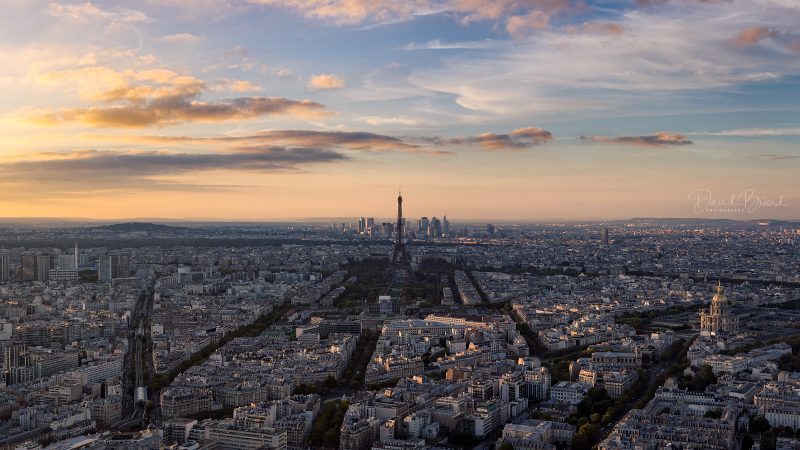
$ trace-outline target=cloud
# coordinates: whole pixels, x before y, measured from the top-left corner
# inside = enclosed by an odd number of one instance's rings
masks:
[[[337,75],[333,74],[321,74],[311,76],[308,83],[308,88],[314,90],[319,90],[340,89],[345,87],[345,83],[344,79]]]
[[[73,4],[63,4],[55,2],[51,2],[48,6],[47,12],[52,16],[80,21],[101,20],[117,23],[130,24],[149,22],[152,20],[140,11],[122,8],[117,8],[113,11],[102,9],[93,3],[89,2]]]
[[[623,26],[619,24],[611,22],[586,22],[579,26],[568,26],[564,27],[564,31],[575,33],[583,33],[607,35],[619,35],[625,32],[625,30]]]
[[[742,128],[738,129],[726,130],[717,132],[697,133],[698,134],[714,136],[748,137],[766,137],[789,136],[800,136],[800,128]]]
[[[537,30],[532,35],[508,42],[491,52],[476,52],[466,57],[444,59],[440,64],[418,67],[405,79],[433,95],[451,95],[455,104],[469,111],[514,116],[568,112],[588,115],[601,111],[632,113],[652,103],[655,95],[685,92],[687,96],[698,95],[703,91],[800,75],[800,60],[778,52],[744,52],[730,43],[730,30],[741,30],[754,23],[770,23],[770,29],[791,30],[800,19],[799,10],[787,10],[768,7],[765,0],[734,0],[729,10],[736,10],[738,14],[724,14],[722,6],[695,2],[672,2],[661,7],[627,11],[605,22],[608,33],[597,34],[587,31],[599,31],[600,26],[588,25],[586,32],[568,27]],[[679,95],[658,103],[661,108],[668,102],[680,103]]]
[[[735,46],[744,47],[756,44],[764,39],[777,37],[779,34],[776,30],[761,26],[756,27],[749,27],[741,31],[732,41]]]
[[[423,50],[442,50],[465,49],[474,49],[478,50],[495,48],[499,46],[499,42],[489,39],[478,41],[446,42],[439,39],[434,39],[421,44],[412,42],[401,48],[401,49],[406,51]]]
[[[202,40],[202,37],[189,33],[178,33],[162,36],[159,40],[169,43],[173,44],[177,44],[181,43],[188,44],[196,43]]]
[[[540,11],[534,11],[528,14],[513,16],[509,18],[506,24],[506,31],[513,37],[522,37],[531,33],[532,31],[545,29],[549,27],[550,19],[549,15]]]
[[[517,129],[508,134],[484,133],[475,136],[452,138],[445,142],[455,145],[469,144],[478,145],[486,150],[515,150],[524,149],[550,142],[553,138],[552,133],[546,130],[535,127]]]
[[[660,132],[652,135],[638,136],[623,136],[619,137],[595,136],[587,137],[582,135],[582,139],[600,143],[607,143],[631,145],[637,146],[658,147],[670,146],[691,145],[692,141],[688,140],[684,135],[666,132]]]
[[[795,155],[773,154],[761,154],[759,159],[774,160],[787,160],[800,159],[800,155]]]
[[[205,145],[222,143],[239,144],[247,146],[260,145],[300,146],[326,148],[339,147],[354,150],[370,151],[397,150],[414,151],[420,149],[419,145],[406,142],[400,138],[367,132],[353,131],[278,130],[268,130],[240,136],[201,137],[181,136],[129,136],[124,140],[145,143],[175,143],[180,142]],[[113,136],[104,136],[109,139],[117,139]]]
[[[377,116],[367,116],[362,119],[369,124],[374,126],[389,125],[403,125],[410,126],[417,125],[420,123],[418,119],[402,116],[393,116],[389,117]]]
[[[332,150],[302,147],[296,148],[260,146],[234,152],[212,153],[179,153],[160,151],[120,151],[80,150],[63,153],[38,153],[35,159],[0,163],[0,174],[4,184],[12,183],[35,184],[30,187],[38,192],[80,192],[98,189],[109,190],[121,189],[154,190],[169,188],[180,188],[182,184],[169,181],[169,177],[188,173],[212,171],[243,171],[255,173],[268,173],[297,170],[306,165],[338,162],[348,160],[346,156]],[[188,185],[190,190],[198,186]]]
[[[103,105],[80,108],[66,108],[55,110],[37,111],[27,116],[32,122],[48,125],[76,122],[92,126],[123,127],[139,127],[167,125],[188,122],[217,122],[231,120],[249,119],[267,115],[284,115],[296,117],[320,117],[329,113],[324,105],[308,100],[294,100],[278,97],[242,97],[206,102],[197,99],[208,88],[205,82],[192,76],[179,74],[171,70],[162,68],[136,71],[132,70],[118,71],[107,67],[95,66],[78,69],[47,72],[34,77],[35,82],[74,89],[86,100]],[[236,92],[262,89],[247,81],[225,79],[224,83]]]
[[[247,80],[232,80],[223,78],[217,80],[217,85],[228,89],[235,92],[256,92],[261,91],[264,89],[258,85]]]
[[[393,0],[247,0],[251,3],[271,6],[291,8],[310,18],[322,19],[341,24],[357,24],[368,20],[381,22],[386,21],[406,20],[412,17],[414,13],[423,7],[429,2],[422,0],[397,1]]]
[[[436,13],[449,15],[466,24],[482,21],[496,21],[502,23],[511,34],[524,33],[531,29],[537,29],[548,26],[552,17],[557,14],[577,8],[582,3],[571,0],[410,0],[406,1],[390,0],[248,0],[250,3],[278,7],[290,8],[309,18],[325,20],[338,24],[383,23],[395,23],[410,20],[416,16]]]
[[[51,125],[74,122],[101,127],[136,127],[159,126],[190,122],[216,122],[249,119],[267,115],[284,115],[298,117],[314,117],[328,114],[327,109],[321,104],[307,100],[300,101],[277,97],[242,97],[211,102],[191,101],[183,96],[150,101],[144,105],[131,105],[104,107],[63,109],[56,111],[43,112],[30,116],[31,121],[45,125]]]

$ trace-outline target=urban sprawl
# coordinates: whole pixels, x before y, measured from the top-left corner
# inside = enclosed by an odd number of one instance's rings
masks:
[[[276,449],[336,448],[346,450],[491,449],[502,450],[591,449],[610,450],[691,449],[799,449],[800,438],[800,223],[768,221],[680,220],[637,219],[602,223],[471,223],[434,218],[405,219],[399,198],[397,218],[339,220],[332,223],[238,224],[230,223],[0,224],[0,449]]]

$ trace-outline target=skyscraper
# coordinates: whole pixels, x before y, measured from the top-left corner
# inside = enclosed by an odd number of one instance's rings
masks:
[[[449,236],[450,234],[450,223],[447,218],[446,214],[445,214],[442,221],[442,231],[445,236]]]
[[[21,256],[20,275],[20,281],[34,281],[36,278],[36,255],[31,253],[26,253]]]
[[[118,278],[126,278],[130,276],[131,268],[129,255],[113,253],[101,257],[98,261],[98,281],[109,281]]]
[[[0,253],[0,282],[8,281],[10,278],[10,255],[4,251],[4,252]]]
[[[41,281],[49,281],[49,272],[52,267],[50,254],[41,254],[36,256],[35,262],[36,270],[36,280]]]
[[[424,216],[419,219],[418,226],[418,233],[422,236],[426,236],[428,231],[429,225],[428,217]]]
[[[442,232],[442,226],[440,220],[434,216],[431,220],[428,231],[428,236],[433,237],[437,237],[441,236]]]
[[[609,236],[608,229],[605,225],[601,230],[602,234],[602,241],[603,245],[608,245],[609,241]]]

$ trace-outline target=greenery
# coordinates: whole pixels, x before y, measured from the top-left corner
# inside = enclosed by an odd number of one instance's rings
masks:
[[[601,428],[597,425],[592,423],[586,423],[580,427],[573,438],[571,449],[576,450],[588,450],[593,448],[595,442],[599,441]]]
[[[363,331],[353,355],[343,373],[340,383],[341,386],[348,386],[352,388],[357,389],[363,386],[366,368],[370,360],[375,348],[378,336],[375,332],[368,330]]]
[[[602,428],[608,426],[621,418],[633,407],[640,408],[644,407],[655,394],[656,389],[663,384],[667,377],[674,376],[682,371],[688,364],[685,355],[689,345],[685,339],[679,339],[661,354],[662,361],[671,363],[665,371],[650,382],[651,377],[648,371],[642,369],[638,370],[638,379],[633,386],[617,399],[611,399],[605,389],[599,388],[593,388],[589,390],[586,397],[577,406],[576,411],[565,420],[576,427],[577,431],[572,444],[572,448],[578,450],[591,448],[600,440]],[[568,372],[569,361],[565,359],[558,361],[551,365],[551,376],[555,381],[556,375],[563,376],[562,372]],[[670,412],[662,409],[661,414]]]
[[[750,433],[757,433],[755,434],[763,433],[770,430],[770,425],[766,418],[762,416],[758,416],[750,419],[749,428]]]
[[[453,293],[457,292],[452,282],[454,271],[460,267],[440,258],[427,258],[422,261],[415,272],[413,277],[407,285],[404,297],[406,297],[405,301],[413,301],[417,299],[422,299],[424,303],[420,306],[433,306],[441,304],[442,296],[442,291],[444,287],[450,287]],[[443,275],[447,278],[447,282],[443,284],[442,279]]]
[[[378,296],[382,294],[386,287],[386,272],[389,262],[388,258],[374,258],[350,263],[343,269],[347,271],[343,285],[346,289],[335,301],[335,306],[339,308],[346,308],[359,307],[366,301],[372,303],[376,302]],[[352,277],[356,277],[355,283],[347,281]]]
[[[536,355],[542,355],[547,352],[547,349],[536,333],[531,330],[530,326],[526,323],[513,311],[511,311],[510,315],[517,325],[517,329],[526,341],[531,354]]]
[[[268,314],[262,315],[249,325],[244,325],[227,334],[218,341],[207,345],[197,352],[193,354],[187,359],[181,362],[177,367],[166,373],[154,375],[151,381],[150,387],[153,392],[158,392],[163,388],[167,386],[181,373],[193,366],[204,362],[218,349],[232,340],[239,337],[252,337],[257,336],[282,317],[291,307],[288,303],[274,309]]]
[[[314,423],[307,444],[313,448],[329,448],[334,449],[339,447],[340,428],[345,414],[349,405],[348,401],[335,400],[335,401],[326,402]]]
[[[638,332],[642,332],[644,329],[649,327],[654,320],[668,316],[699,309],[705,305],[701,302],[685,306],[672,306],[665,309],[654,309],[646,311],[628,311],[615,318],[616,323],[625,324],[633,327]],[[687,329],[691,326],[685,325],[676,329]]]
[[[707,365],[702,365],[694,376],[689,375],[681,377],[678,384],[679,388],[691,391],[704,392],[707,386],[717,383],[717,379],[713,372],[711,367]]]

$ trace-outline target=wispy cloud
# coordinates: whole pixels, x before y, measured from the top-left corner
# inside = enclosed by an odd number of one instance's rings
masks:
[[[141,127],[171,125],[186,122],[216,122],[251,119],[257,117],[271,115],[282,115],[307,118],[327,115],[328,111],[323,105],[309,100],[298,101],[277,97],[241,97],[212,102],[192,101],[184,96],[151,101],[141,106],[132,104],[120,106],[64,109],[34,113],[28,117],[32,122],[45,125],[53,125],[74,122],[97,127]]]
[[[420,121],[414,118],[403,116],[392,116],[388,117],[380,116],[367,116],[362,119],[370,125],[378,126],[387,125],[403,125],[410,126],[419,125]]]
[[[516,116],[523,114],[602,111],[611,109],[628,113],[638,108],[655,93],[698,92],[787,77],[800,74],[800,60],[775,51],[745,51],[731,44],[731,30],[742,30],[756,23],[768,23],[767,29],[788,33],[800,19],[796,10],[781,10],[760,6],[761,1],[734,0],[728,5],[699,2],[672,2],[659,7],[634,10],[605,21],[606,26],[592,25],[527,30],[533,34],[502,46],[493,52],[477,52],[466,57],[444,60],[439,67],[433,65],[417,69],[407,78],[411,83],[432,93],[451,95],[457,105],[471,111]],[[723,14],[735,9],[738,14]]]
[[[256,146],[241,151],[214,153],[187,153],[156,151],[121,151],[81,150],[69,152],[38,153],[27,160],[0,163],[0,172],[3,184],[33,184],[29,187],[38,193],[63,191],[82,192],[98,189],[159,190],[166,187],[177,188],[182,184],[169,181],[170,177],[187,173],[213,171],[243,171],[255,173],[268,173],[297,170],[306,165],[346,161],[348,157],[333,150],[303,147],[299,148]],[[47,183],[39,183],[35,180],[47,180]],[[188,187],[192,189],[198,186],[193,184]]]
[[[291,145],[324,148],[338,147],[354,150],[370,151],[403,150],[413,151],[419,149],[419,145],[406,142],[400,138],[367,132],[296,130],[268,130],[250,134],[235,136],[201,137],[152,135],[146,136],[126,136],[124,141],[143,143],[188,143],[204,145],[225,143],[233,145],[240,144],[250,146],[255,144],[264,145]],[[94,138],[119,139],[115,136],[102,136],[93,135]]]
[[[475,50],[496,48],[503,45],[501,42],[489,39],[477,41],[461,41],[447,42],[440,39],[436,39],[421,43],[412,42],[401,48],[401,49],[406,51],[425,50],[442,50],[465,49],[475,49]]]
[[[679,146],[686,145],[692,145],[691,141],[681,134],[665,132],[660,132],[652,135],[636,136],[621,136],[617,137],[597,136],[582,136],[581,139],[597,143],[618,144],[651,147]]]
[[[758,156],[762,159],[771,160],[787,160],[800,159],[800,155],[773,154],[762,154]]]
[[[123,8],[117,8],[113,10],[106,10],[91,2],[68,4],[55,2],[51,2],[47,10],[50,15],[57,17],[80,21],[98,20],[98,19],[115,22],[131,24],[151,21],[151,19],[141,11]]]
[[[791,136],[800,136],[800,128],[742,128],[713,132],[704,132],[692,133],[697,135],[720,136],[743,137],[768,137]]]
[[[410,20],[416,16],[432,14],[446,14],[454,17],[463,24],[468,24],[483,21],[492,21],[503,25],[511,35],[524,34],[529,30],[547,27],[555,15],[580,8],[583,2],[571,0],[411,0],[407,1],[385,0],[247,0],[251,3],[288,8],[292,9],[306,17],[328,21],[342,25],[346,24],[395,23]]]
[[[176,33],[174,34],[166,35],[159,38],[160,41],[166,42],[172,44],[191,44],[196,43],[202,40],[202,37],[189,33]]]

